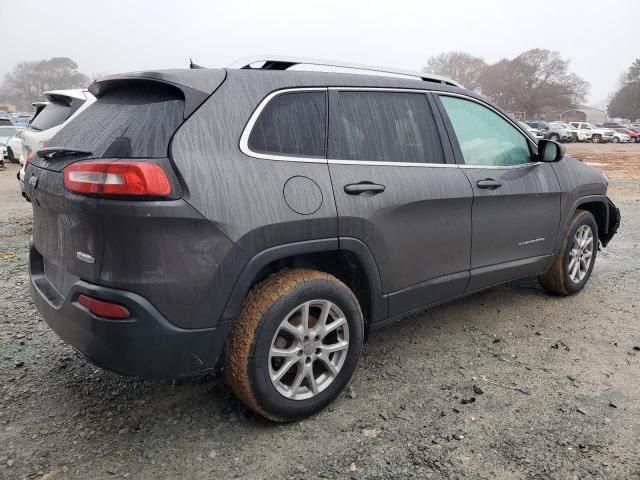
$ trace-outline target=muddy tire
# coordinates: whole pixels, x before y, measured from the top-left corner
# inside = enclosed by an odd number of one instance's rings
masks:
[[[361,352],[364,335],[364,320],[357,298],[346,285],[330,274],[308,269],[292,269],[274,274],[255,286],[247,297],[229,335],[226,347],[226,376],[235,393],[248,407],[269,420],[280,422],[295,421],[319,412],[336,399],[347,385],[356,367]]]
[[[555,258],[550,270],[539,276],[539,282],[546,291],[553,294],[566,296],[575,294],[582,290],[589,279],[595,263],[598,247],[598,233],[596,220],[590,212],[578,209],[575,213],[563,242],[561,253]]]

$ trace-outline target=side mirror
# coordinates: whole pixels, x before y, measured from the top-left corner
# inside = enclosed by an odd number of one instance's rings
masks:
[[[537,160],[543,162],[556,162],[560,161],[563,157],[565,152],[565,147],[560,144],[556,142],[551,140],[541,139],[538,143],[538,151]]]

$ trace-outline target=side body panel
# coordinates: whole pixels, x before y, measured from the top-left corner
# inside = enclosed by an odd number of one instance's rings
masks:
[[[172,158],[186,188],[185,199],[207,218],[250,257],[267,248],[286,243],[337,236],[337,219],[330,178],[326,161],[285,161],[254,158],[240,152],[239,141],[247,121],[262,99],[273,90],[287,87],[278,78],[287,79],[296,85],[295,75],[270,75],[263,72],[237,72],[229,71],[227,80],[205,104],[199,108],[177,132],[172,143]],[[286,201],[283,192],[287,181],[296,176],[307,177],[317,184],[321,193],[321,204],[315,212],[307,215],[297,213],[286,203],[304,204],[307,193],[304,189],[288,189]]]
[[[464,291],[468,278],[471,229],[471,212],[472,190],[464,174],[458,168],[412,166],[342,165],[331,163],[330,168],[334,185],[339,218],[340,236],[357,238],[367,245],[374,255],[381,275],[383,292],[389,295],[389,307],[391,315],[440,300],[444,297],[453,296]],[[387,186],[384,192],[374,196],[357,196],[345,194],[343,186],[367,180]]]
[[[462,168],[474,187],[473,222],[470,290],[474,290],[523,275],[537,273],[544,269],[557,237],[560,213],[560,186],[553,170],[549,164],[530,164],[521,167],[511,168]],[[478,188],[477,181],[492,179],[502,182],[502,186],[494,190]],[[496,268],[484,269],[491,266]]]
[[[601,202],[606,211],[608,211],[608,203],[606,197],[607,183],[602,174],[592,167],[579,160],[569,157],[565,157],[559,162],[551,164],[560,184],[562,193],[561,200],[560,229],[558,237],[553,249],[554,255],[559,252],[570,221],[576,209],[581,203],[592,202]]]

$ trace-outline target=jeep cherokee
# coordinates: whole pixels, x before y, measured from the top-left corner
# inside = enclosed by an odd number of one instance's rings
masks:
[[[506,113],[482,97],[442,77],[394,71],[346,73],[290,70],[299,61],[272,59],[235,68],[151,71],[111,76],[93,83],[89,89],[97,100],[68,123],[28,164],[24,186],[33,203],[34,224],[30,255],[31,294],[40,313],[58,335],[98,365],[122,373],[144,377],[176,377],[223,367],[234,392],[253,410],[273,421],[291,421],[319,412],[340,394],[354,372],[368,330],[447,301],[524,276],[538,275],[543,288],[556,295],[572,295],[582,290],[592,273],[599,245],[607,245],[620,223],[619,211],[606,196],[607,180],[591,166],[563,156],[564,148],[553,140],[536,140]]]

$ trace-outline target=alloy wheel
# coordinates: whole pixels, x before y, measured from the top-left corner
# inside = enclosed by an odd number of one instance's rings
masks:
[[[582,225],[575,233],[572,246],[569,255],[568,273],[572,282],[579,283],[584,279],[588,272],[591,264],[594,248],[594,238],[592,228],[588,225]]]
[[[327,300],[318,299],[305,302],[294,309],[283,319],[273,338],[269,352],[268,366],[271,382],[278,392],[285,397],[294,400],[303,400],[316,396],[330,385],[339,374],[346,360],[349,346],[349,326],[344,314],[338,306]]]

